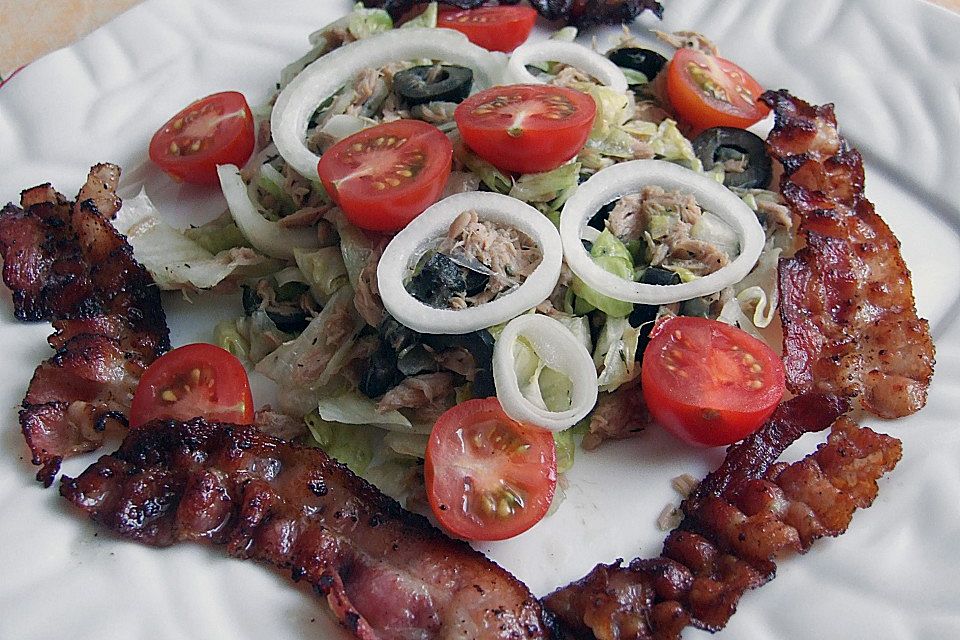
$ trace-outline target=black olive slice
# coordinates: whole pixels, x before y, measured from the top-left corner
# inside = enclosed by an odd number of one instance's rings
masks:
[[[606,221],[610,214],[617,204],[618,200],[614,200],[604,205],[592,216],[588,222],[588,226],[592,227],[598,230],[603,231],[606,225]]]
[[[649,341],[649,334],[659,311],[659,305],[635,304],[628,320],[631,326],[641,328],[636,356],[636,361],[641,361],[646,347]],[[646,269],[640,279],[640,283],[665,286],[678,284],[682,281],[677,273],[660,267],[652,266]]]
[[[737,161],[746,159],[746,165],[743,172],[726,172],[724,186],[742,188],[765,188],[769,185],[772,175],[772,162],[766,150],[765,143],[760,137],[744,129],[725,127],[714,127],[704,131],[692,141],[694,151],[707,170],[715,164],[731,160]]]
[[[452,65],[426,65],[413,67],[397,73],[393,79],[393,90],[403,104],[410,106],[437,101],[459,103],[468,96],[472,87],[473,73],[471,69]]]
[[[666,64],[667,60],[663,55],[651,50],[635,47],[624,47],[609,52],[608,57],[613,63],[621,67],[635,70],[644,74],[648,80],[652,80]]]
[[[457,296],[462,297],[466,295],[466,283],[461,267],[447,256],[441,253],[435,253],[429,259],[418,274],[413,277],[407,285],[407,289],[414,298],[430,306],[437,308],[448,308],[450,299]]]
[[[397,366],[397,356],[395,351],[385,342],[381,340],[377,349],[370,358],[368,365],[364,370],[358,385],[359,391],[370,398],[379,397],[398,384],[404,378]]]

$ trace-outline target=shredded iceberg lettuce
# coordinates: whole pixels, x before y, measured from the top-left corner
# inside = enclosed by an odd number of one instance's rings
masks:
[[[364,473],[373,459],[374,451],[371,430],[356,425],[333,422],[326,420],[317,412],[313,412],[304,417],[305,421],[316,446],[322,449],[330,456],[348,467],[352,471],[359,475]]]
[[[214,253],[208,250],[181,231],[172,227],[162,220],[159,213],[145,192],[141,191],[136,197],[127,199],[113,222],[118,231],[125,235],[133,248],[135,257],[145,266],[161,289],[170,290],[193,290],[210,289],[220,285],[235,286],[239,280],[269,273],[277,268],[278,263],[245,246],[236,246]]]
[[[598,383],[601,391],[613,391],[623,384],[633,379],[639,372],[636,357],[640,335],[640,329],[631,326],[627,318],[608,317],[601,331],[594,354],[594,361],[599,369]]]
[[[355,391],[348,391],[338,395],[320,398],[317,407],[318,416],[329,422],[356,425],[372,426],[391,431],[399,431],[405,433],[415,433],[415,426],[403,414],[396,410],[379,412],[375,401]]]
[[[605,270],[623,279],[634,280],[634,265],[632,256],[627,248],[609,229],[604,229],[594,242],[590,252],[591,256],[596,264]],[[629,315],[633,308],[631,303],[615,299],[600,293],[590,287],[579,278],[574,276],[570,286],[572,292],[588,306],[585,310],[581,305],[580,310],[588,311],[594,308],[599,309],[611,317],[623,317]]]
[[[321,302],[327,300],[341,287],[348,284],[348,275],[341,248],[336,246],[322,248],[316,251],[294,249],[294,258],[300,270],[303,274],[314,298]]]

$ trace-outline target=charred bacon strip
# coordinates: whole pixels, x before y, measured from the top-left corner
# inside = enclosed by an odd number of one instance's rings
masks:
[[[259,432],[254,427],[210,424],[198,419],[186,423],[156,422],[130,432],[118,451],[99,460],[76,479],[62,479],[61,494],[100,523],[125,537],[159,547],[187,540],[204,540],[223,545],[232,556],[263,561],[291,573],[294,580],[306,580],[326,597],[339,622],[358,638],[437,638],[510,639],[550,637],[548,618],[525,586],[465,543],[448,539],[423,518],[410,513],[318,449],[298,447]]]
[[[132,249],[108,221],[121,206],[115,191],[119,178],[119,167],[102,163],[93,167],[75,203],[69,201],[47,184],[23,191],[20,208],[10,203],[0,213],[0,250],[4,259],[3,280],[12,289],[16,317],[25,320],[52,320],[56,332],[48,339],[57,353],[37,368],[20,412],[20,424],[36,465],[42,466],[36,477],[49,487],[64,457],[95,449],[102,443],[108,424],[126,424],[125,414],[142,370],[169,347],[168,332],[157,289],[147,271],[133,258]]]
[[[547,596],[544,603],[578,638],[656,640],[679,638],[682,628],[691,625],[714,632],[725,626],[743,593],[774,578],[776,559],[790,552],[805,552],[818,537],[840,535],[848,525],[855,509],[869,507],[877,493],[877,479],[896,465],[901,453],[899,440],[860,427],[840,415],[849,407],[844,400],[830,396],[804,395],[783,403],[772,420],[753,436],[729,448],[722,466],[708,476],[683,506],[685,516],[681,525],[667,536],[660,558],[597,566],[588,576]],[[784,449],[803,433],[821,430],[834,423],[827,441],[812,454],[793,464],[774,462]]]
[[[927,321],[917,317],[910,275],[901,255],[899,242],[865,197],[862,156],[840,136],[832,105],[812,106],[783,91],[765,93],[761,98],[774,110],[776,122],[767,142],[770,153],[784,165],[781,190],[793,213],[800,218],[799,233],[807,242],[792,258],[781,259],[779,276],[785,359],[789,389],[796,394],[812,390],[860,398],[865,409],[881,417],[892,418],[911,414],[923,407],[933,371],[935,353]]]
[[[662,18],[663,6],[656,0],[530,0],[530,4],[537,10],[540,15],[549,20],[563,20],[579,28],[585,28],[601,24],[612,24],[629,23],[647,10]],[[418,0],[363,0],[363,4],[367,7],[383,8],[397,19],[416,5]],[[463,9],[472,9],[485,4],[486,0],[440,0],[440,4],[450,5]],[[500,4],[517,4],[520,0],[501,0]]]

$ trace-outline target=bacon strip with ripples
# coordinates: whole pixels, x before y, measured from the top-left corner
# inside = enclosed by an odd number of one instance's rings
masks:
[[[341,624],[360,639],[427,638],[497,639],[546,638],[552,636],[547,616],[524,585],[463,542],[448,539],[422,517],[408,512],[318,449],[299,447],[266,435],[251,426],[212,424],[196,419],[186,423],[158,422],[130,431],[117,453],[102,458],[75,479],[62,478],[61,494],[100,523],[124,537],[157,547],[195,539],[221,544],[235,557],[256,559],[290,572],[294,580],[305,580],[324,596]]]
[[[547,596],[544,603],[576,637],[603,640],[677,639],[685,626],[715,631],[725,626],[744,592],[772,580],[776,569],[775,561],[789,553],[804,553],[817,538],[844,533],[856,508],[869,507],[878,492],[877,479],[894,467],[901,455],[900,441],[858,426],[842,415],[849,407],[845,399],[808,393],[785,402],[761,430],[729,448],[722,466],[706,477],[683,505],[684,521],[667,536],[660,557],[597,566],[588,576]],[[803,433],[823,430],[833,422],[831,433],[815,452],[795,463],[775,462],[787,447]]]
[[[35,370],[20,415],[21,427],[36,465],[42,466],[36,477],[49,487],[63,458],[100,447],[109,425],[126,425],[125,415],[142,370],[169,347],[168,331],[157,288],[148,273],[133,257],[131,247],[109,222],[121,205],[115,191],[119,178],[119,167],[102,163],[92,168],[76,202],[69,201],[47,184],[23,191],[20,208],[10,203],[0,213],[0,250],[4,259],[3,279],[13,293],[15,315],[22,320],[52,320],[55,332],[48,340],[57,352]]]
[[[784,331],[784,355],[789,389],[796,394],[812,390],[860,398],[865,409],[881,417],[894,418],[912,414],[924,406],[934,364],[934,349],[927,321],[917,317],[910,274],[902,258],[899,242],[865,197],[862,157],[839,133],[832,105],[812,106],[783,91],[765,93],[762,98],[775,112],[775,127],[767,139],[769,152],[785,167],[780,190],[800,222],[799,233],[807,243],[793,257],[781,259],[779,275],[781,319]]]

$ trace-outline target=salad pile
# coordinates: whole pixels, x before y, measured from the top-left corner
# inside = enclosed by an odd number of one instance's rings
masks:
[[[185,347],[159,359],[136,393],[134,415],[221,415],[310,441],[409,506],[427,503],[445,529],[466,539],[491,540],[515,536],[538,522],[558,500],[558,477],[573,465],[576,444],[593,449],[605,440],[629,437],[655,421],[694,445],[717,446],[743,439],[767,419],[784,395],[783,364],[762,338],[776,311],[776,260],[794,243],[790,213],[770,186],[773,171],[762,141],[746,129],[766,116],[757,82],[696,33],[661,34],[663,53],[644,48],[627,33],[604,55],[573,41],[577,31],[569,26],[543,42],[524,44],[533,20],[517,25],[514,7],[484,8],[484,21],[441,21],[434,3],[400,26],[383,10],[361,8],[310,36],[312,50],[283,70],[274,98],[252,110],[240,93],[220,93],[192,103],[159,129],[150,146],[150,158],[175,179],[221,187],[230,211],[202,227],[179,230],[165,224],[145,193],[126,202],[116,222],[162,289],[241,291],[245,315],[215,327],[217,349]],[[255,414],[236,359],[277,383],[277,404]]]

